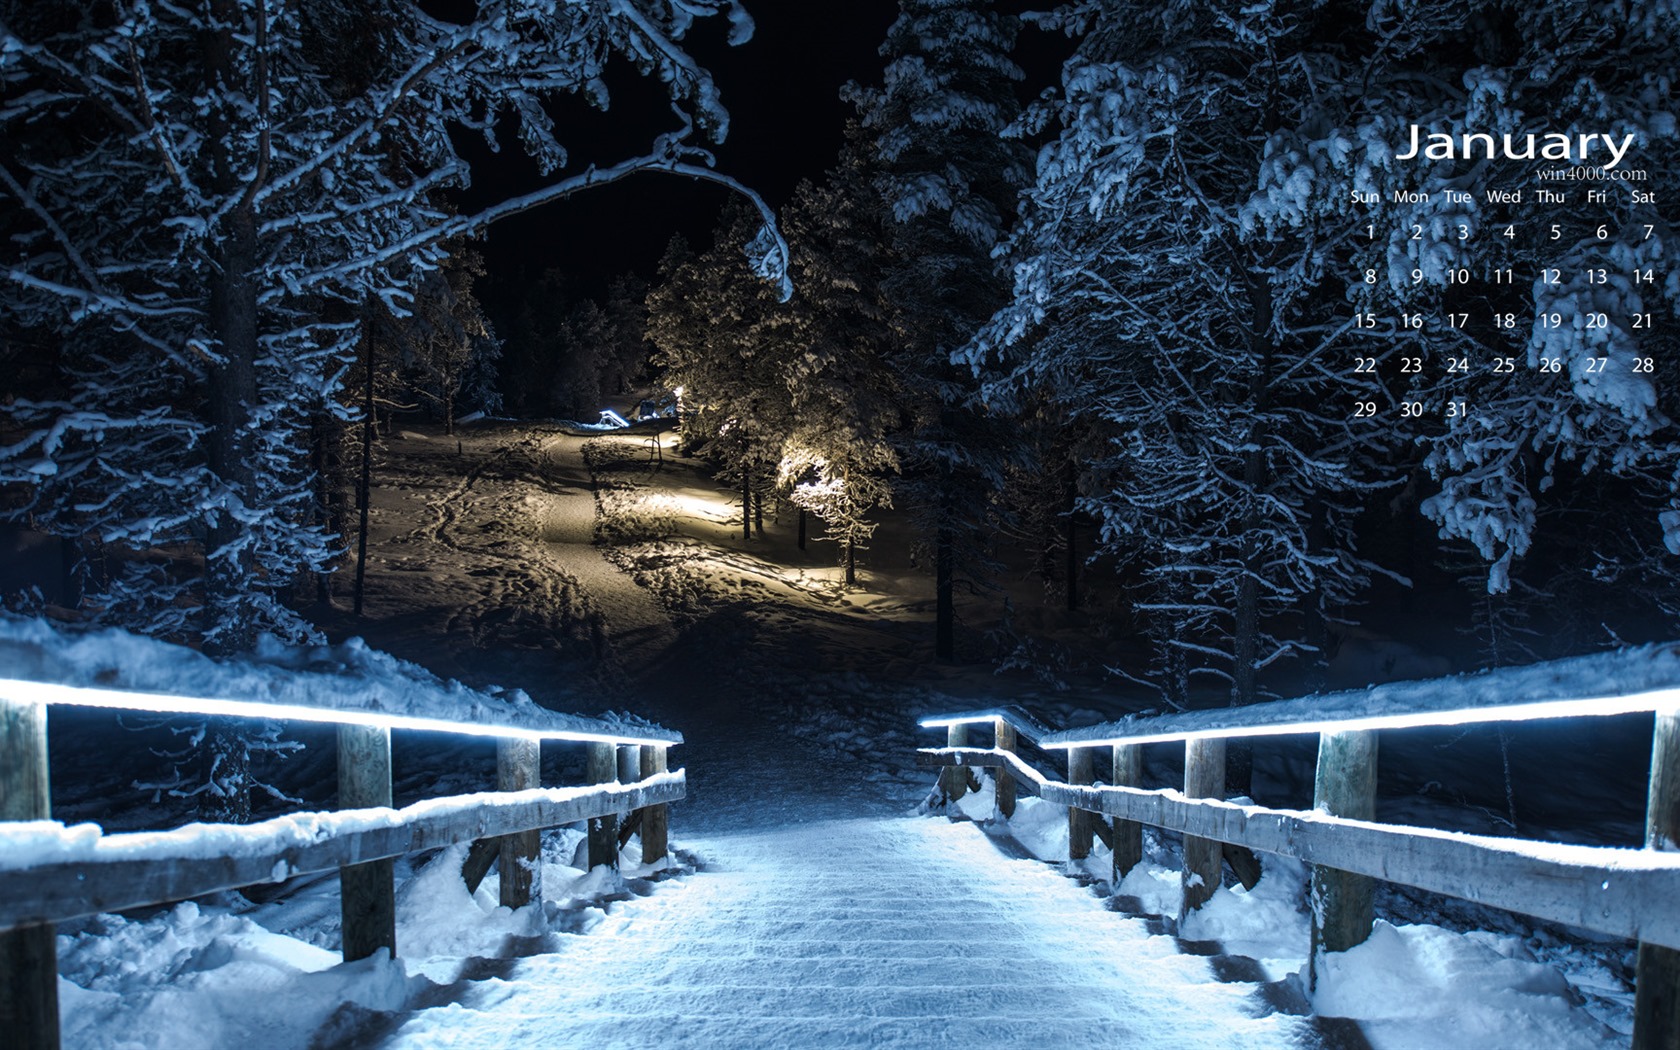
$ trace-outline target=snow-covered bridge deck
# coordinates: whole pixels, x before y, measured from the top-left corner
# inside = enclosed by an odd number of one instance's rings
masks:
[[[619,1046],[773,1047],[888,1046],[1298,1047],[1318,1042],[1309,1019],[1270,1012],[1255,985],[1217,982],[1206,959],[1180,954],[1171,938],[1153,936],[1143,921],[1108,911],[1101,899],[1040,861],[1007,858],[973,825],[932,818],[825,819],[783,828],[684,839],[701,857],[702,871],[619,906],[588,936],[568,938],[559,951],[522,960],[506,977],[475,984],[460,1002],[417,1013],[389,1040],[397,1047]]]

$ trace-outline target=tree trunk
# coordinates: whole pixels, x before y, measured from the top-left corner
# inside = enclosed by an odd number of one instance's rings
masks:
[[[223,238],[210,288],[210,316],[221,358],[207,369],[205,400],[208,429],[204,439],[208,467],[234,505],[208,508],[205,533],[205,628],[208,647],[218,654],[250,651],[259,628],[250,598],[251,591],[259,587],[248,526],[234,512],[238,506],[261,507],[268,494],[260,492],[254,467],[255,451],[249,447],[251,408],[261,400],[256,368],[259,348],[257,289],[251,274],[256,258],[255,221],[249,210],[239,209],[227,217],[227,235]]]
[[[1079,609],[1079,561],[1076,544],[1077,473],[1070,462],[1068,466],[1065,494],[1065,513],[1064,532],[1066,587],[1066,609],[1071,612]]]
[[[806,551],[807,535],[807,512],[803,507],[799,507],[797,515],[797,546],[799,550]]]
[[[1321,580],[1315,577],[1315,582],[1302,601],[1303,641],[1313,649],[1307,658],[1306,672],[1303,684],[1307,693],[1320,693],[1326,688],[1329,656],[1329,634],[1325,606],[1325,594]],[[1309,506],[1310,516],[1307,537],[1309,551],[1316,554],[1323,551],[1328,541],[1327,509],[1322,500],[1314,499]]]
[[[360,469],[357,488],[358,531],[356,572],[353,586],[353,614],[359,617],[363,614],[368,539],[372,452],[376,438],[377,418],[375,402],[374,355],[373,339],[364,314],[362,326],[365,374],[364,395],[364,419]]]
[[[936,572],[936,621],[935,630],[936,658],[943,661],[954,661],[954,585],[955,537],[951,522],[952,514],[949,495],[942,495],[939,524],[936,534],[935,566]]]
[[[1245,538],[1241,558],[1244,571],[1236,589],[1233,630],[1233,679],[1230,706],[1246,706],[1258,700],[1257,682],[1260,633],[1260,591],[1258,579],[1262,550],[1253,538],[1264,525],[1258,508],[1258,495],[1266,491],[1271,480],[1263,448],[1265,437],[1264,416],[1270,405],[1270,374],[1276,349],[1270,335],[1273,313],[1269,287],[1265,283],[1250,279],[1249,288],[1252,316],[1249,340],[1254,363],[1249,382],[1250,411],[1255,420],[1247,436],[1247,450],[1243,454],[1243,479],[1246,490],[1255,494],[1244,517]],[[1252,782],[1252,748],[1247,741],[1233,741],[1228,753],[1227,790],[1234,795],[1250,795]]]
[[[250,651],[261,627],[252,594],[266,583],[257,577],[250,526],[233,513],[239,506],[260,507],[268,495],[259,491],[250,411],[262,400],[256,368],[259,357],[258,240],[256,217],[248,203],[239,203],[224,215],[210,274],[207,318],[217,355],[206,370],[205,419],[209,425],[204,444],[207,468],[231,505],[208,507],[205,520],[204,649],[212,657]],[[248,823],[250,817],[249,748],[237,721],[212,718],[199,753],[209,788],[199,795],[199,816],[207,822]],[[203,36],[208,75],[231,87],[244,79],[234,68],[232,31],[243,22],[233,0],[217,0],[212,13],[215,30]],[[236,195],[246,176],[229,153],[233,132],[224,110],[217,110],[209,121],[215,191],[229,197]]]
[[[855,543],[849,537],[845,542],[845,583],[848,588],[855,586],[856,580],[856,562],[855,555],[856,547]]]
[[[751,473],[747,457],[743,455],[740,466],[743,504],[741,521],[743,539],[752,540],[751,515],[752,500],[751,481]]]
[[[211,110],[208,141],[213,190],[225,198],[239,200],[222,216],[208,283],[208,325],[216,354],[206,371],[205,420],[209,425],[204,444],[207,467],[229,504],[207,507],[205,526],[205,647],[214,655],[249,651],[260,629],[250,593],[264,584],[256,578],[249,526],[234,513],[241,507],[261,507],[268,494],[259,491],[250,423],[252,408],[261,402],[256,365],[260,355],[257,274],[259,251],[256,216],[241,192],[249,175],[231,152],[234,130],[228,103]],[[244,22],[236,0],[215,0],[210,13],[213,29],[202,36],[207,79],[229,92],[247,79],[235,64],[235,29]]]
[[[209,786],[199,797],[198,811],[199,819],[208,823],[246,824],[251,821],[250,771],[251,759],[249,745],[240,721],[232,718],[213,718],[208,721],[205,739],[200,747],[201,775]]]

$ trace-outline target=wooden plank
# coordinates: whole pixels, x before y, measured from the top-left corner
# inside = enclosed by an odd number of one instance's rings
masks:
[[[1680,952],[1677,945],[1663,945],[1642,939],[1637,954],[1635,1019],[1632,1043],[1633,1050],[1672,1050],[1680,1045]],[[1655,720],[1648,792],[1646,844],[1649,849],[1671,852],[1680,844],[1680,714],[1659,714]]]
[[[1016,807],[1016,780],[1004,765],[994,769],[995,799],[997,813],[1006,820],[1014,815]],[[999,718],[994,721],[994,750],[1014,753],[1018,750],[1017,731],[1006,719]]]
[[[0,933],[0,1031],[6,1034],[7,1044],[21,1050],[57,1050],[60,1041],[55,928],[48,922]],[[19,702],[0,698],[0,821],[48,820],[51,816],[46,704],[39,702]]]
[[[181,900],[249,885],[281,882],[294,876],[527,830],[570,824],[623,810],[683,799],[686,779],[679,771],[637,785],[550,789],[507,795],[487,793],[426,801],[401,810],[378,809],[313,815],[315,820],[286,817],[238,829],[252,841],[231,843],[225,852],[208,858],[182,858],[186,848],[180,833],[137,833],[104,836],[89,857],[15,870],[0,869],[0,930]]]
[[[499,903],[514,909],[529,904],[540,891],[534,878],[540,853],[541,833],[540,829],[529,829],[499,838]],[[503,793],[540,788],[540,741],[516,738],[500,738],[497,743],[497,789]]]
[[[1004,755],[991,749],[969,748],[956,749],[940,748],[917,749],[917,765],[922,768],[935,769],[950,766],[963,766],[994,769],[1010,769],[1017,791],[1034,797],[1039,795],[1038,784],[1046,779],[1014,754]]]
[[[1673,691],[1680,686],[1680,643],[1664,643],[1457,677],[1389,683],[1368,688],[1239,707],[1222,707],[1163,715],[1135,715],[1108,723],[1048,733],[1039,743],[1046,748],[1172,741],[1210,733],[1234,736],[1391,728],[1413,725],[1452,725],[1552,717],[1568,717],[1673,710]]]
[[[594,816],[588,821],[587,840],[588,863],[591,870],[602,865],[618,868],[617,826],[618,818],[615,811]],[[593,784],[604,784],[613,782],[618,774],[616,748],[612,743],[589,743],[587,752],[585,776],[586,782]]]
[[[942,774],[944,797],[947,803],[958,801],[968,792],[968,774],[960,767],[950,767]],[[948,746],[955,748],[967,746],[968,726],[965,722],[947,726]]]
[[[366,958],[383,949],[396,956],[393,859],[384,857],[344,866],[340,869],[342,926],[341,941],[345,962]],[[390,733],[387,727],[339,725],[337,765],[340,809],[389,808],[393,802]]]
[[[462,876],[469,894],[474,894],[493,865],[500,856],[500,839],[482,840],[472,842],[462,866]]]
[[[1067,812],[1069,839],[1068,860],[1076,861],[1088,858],[1092,847],[1093,826],[1096,821],[1095,815],[1081,808],[1069,808]],[[1094,748],[1073,748],[1068,751],[1068,783],[1078,785],[1094,783]]]
[[[1213,838],[1186,833],[1183,843],[1183,893],[1180,920],[1210,899],[1221,884],[1223,868],[1223,853],[1221,842]],[[1223,740],[1192,739],[1186,741],[1184,792],[1185,796],[1221,798],[1225,792],[1226,746]]]
[[[1111,832],[1113,855],[1113,879],[1116,883],[1141,862],[1143,856],[1142,825],[1136,822],[1115,818],[1112,822]],[[1142,784],[1142,748],[1134,745],[1115,745],[1112,749],[1112,769],[1111,784],[1136,787]]]
[[[1315,812],[1275,810],[1220,801],[1189,799],[1177,792],[1117,787],[1088,787],[1042,782],[1041,797],[1061,805],[1075,805],[1151,825],[1415,887],[1559,923],[1680,949],[1680,853],[1544,843],[1357,821]]]
[[[658,864],[668,856],[669,805],[657,804],[640,810],[642,819],[641,830],[642,860],[644,865]],[[647,745],[642,747],[640,757],[641,777],[645,779],[665,773],[667,769],[667,748],[663,746]]]
[[[1375,883],[1368,877],[1321,865],[1313,867],[1310,894],[1311,936],[1309,962],[1309,989],[1316,987],[1317,961],[1321,952],[1343,952],[1367,940],[1373,927]],[[1318,749],[1315,782],[1314,808],[1332,815],[1365,821],[1374,820],[1378,745],[1377,734],[1372,731],[1321,733]]]

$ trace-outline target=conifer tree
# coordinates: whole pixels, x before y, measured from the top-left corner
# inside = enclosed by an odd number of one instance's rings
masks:
[[[1007,284],[990,257],[1012,219],[1016,192],[1026,179],[1025,147],[1002,134],[1020,112],[1014,86],[1023,74],[1011,57],[1019,23],[986,0],[904,0],[879,53],[888,60],[880,87],[849,86],[845,94],[857,108],[877,191],[890,218],[888,232],[894,261],[881,280],[898,328],[890,358],[908,421],[898,432],[898,456],[905,474],[898,487],[933,550],[936,600],[935,651],[940,660],[955,657],[955,594],[960,576],[972,586],[987,570],[985,523],[991,495],[1001,487],[1006,445],[1001,424],[978,400],[973,372],[952,362],[952,353],[966,344],[1006,298]]]
[[[196,638],[217,652],[247,650],[265,631],[299,637],[309,630],[281,599],[295,577],[324,567],[334,553],[328,534],[314,521],[307,435],[312,417],[334,409],[337,386],[357,345],[360,303],[371,298],[404,310],[416,275],[442,264],[446,243],[508,215],[643,171],[677,172],[742,190],[768,221],[768,207],[711,166],[694,133],[721,140],[728,122],[712,80],[679,46],[697,17],[728,14],[737,42],[752,28],[735,0],[611,0],[543,5],[490,0],[461,22],[443,21],[402,0],[353,7],[337,1],[210,0],[202,4],[43,5],[9,2],[0,7],[0,198],[12,253],[0,273],[0,312],[66,341],[62,397],[9,406],[23,437],[0,451],[0,481],[27,486],[31,497],[14,512],[64,536],[94,535],[130,554],[123,568],[89,592],[87,605],[110,620],[153,633]],[[677,126],[636,157],[584,169],[573,164],[543,101],[570,93],[606,105],[602,75],[615,55],[664,84],[678,110]],[[515,138],[549,180],[542,189],[468,215],[450,215],[436,195],[469,175],[451,136],[462,129]],[[766,230],[760,258],[782,258],[778,234]]]
[[[996,362],[1009,374],[990,388],[998,399],[1045,400],[1100,445],[1082,474],[1079,506],[1097,518],[1100,544],[1120,568],[1146,581],[1134,602],[1156,644],[1151,680],[1169,702],[1183,704],[1193,678],[1219,680],[1232,703],[1251,703],[1261,695],[1260,672],[1280,658],[1313,648],[1298,622],[1346,608],[1374,569],[1352,546],[1351,521],[1367,493],[1382,482],[1380,429],[1357,421],[1352,404],[1375,389],[1350,351],[1337,267],[1352,251],[1353,231],[1327,217],[1290,211],[1266,192],[1279,140],[1329,119],[1357,37],[1334,5],[1147,4],[1109,0],[1064,15],[1082,42],[1064,68],[1061,92],[1035,110],[1025,130],[1052,132],[1008,252],[1015,265],[1014,297],[969,349],[975,363]]]

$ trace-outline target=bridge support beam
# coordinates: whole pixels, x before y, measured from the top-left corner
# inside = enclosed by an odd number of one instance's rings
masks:
[[[1223,863],[1223,843],[1186,834],[1183,839],[1184,867],[1182,877],[1182,900],[1180,921],[1209,900],[1221,884]],[[1190,798],[1224,798],[1227,743],[1222,739],[1193,739],[1186,740],[1184,794]]]
[[[1320,735],[1315,776],[1315,808],[1335,816],[1368,821],[1375,818],[1375,807],[1378,742],[1374,730],[1326,733]],[[1311,890],[1311,952],[1309,964],[1309,985],[1315,987],[1320,952],[1343,952],[1367,940],[1373,927],[1375,879],[1332,868],[1313,866]]]
[[[0,933],[0,1030],[17,1050],[57,1050],[60,1036],[55,931],[50,923]],[[46,704],[37,702],[19,702],[0,698],[0,821],[46,820],[51,818]]]
[[[342,931],[342,953],[346,962],[368,957],[385,948],[395,957],[395,921],[393,859],[386,858],[340,867]],[[393,806],[390,728],[341,724],[338,730],[338,756],[339,808],[346,809]]]
[[[1114,817],[1111,824],[1113,866],[1112,881],[1119,882],[1142,858],[1142,824]],[[1116,786],[1140,787],[1142,780],[1142,750],[1140,745],[1121,745],[1112,746],[1112,772],[1111,783]]]
[[[1076,861],[1088,858],[1091,852],[1096,814],[1086,810],[1070,807],[1067,812],[1069,836],[1069,861]],[[1075,747],[1068,750],[1068,784],[1085,785],[1094,783],[1094,748]]]
[[[947,803],[959,800],[967,793],[969,770],[965,767],[954,765],[944,768],[942,788]],[[948,727],[947,743],[949,747],[968,747],[968,728],[966,724],[954,724]]]
[[[617,843],[618,821],[616,813],[589,819],[587,843],[588,862],[591,869],[603,865],[618,868],[618,847]],[[612,742],[592,742],[587,745],[586,782],[593,784],[612,783],[617,777],[616,747]]]
[[[666,859],[668,849],[669,807],[665,804],[658,804],[641,810],[641,830],[642,862],[645,866],[656,864]],[[640,754],[640,775],[643,780],[668,771],[667,762],[667,747],[662,745],[644,745],[639,748]]]
[[[501,837],[499,841],[500,904],[512,908],[524,907],[540,894],[540,883],[535,879],[540,852],[541,830],[533,829]],[[518,738],[499,738],[497,742],[497,790],[505,792],[522,791],[541,787],[541,743],[537,740]]]
[[[997,813],[1006,820],[1013,816],[1016,808],[1016,782],[1006,766],[997,766],[992,771],[995,788],[995,798]],[[1013,754],[1018,750],[1017,730],[1002,718],[996,718],[994,722],[994,749]]]
[[[1636,1050],[1670,1050],[1680,1046],[1680,951],[1642,941],[1638,946],[1635,1015],[1632,1047]],[[1666,850],[1680,849],[1680,712],[1659,712],[1655,719],[1647,811],[1646,848]]]

